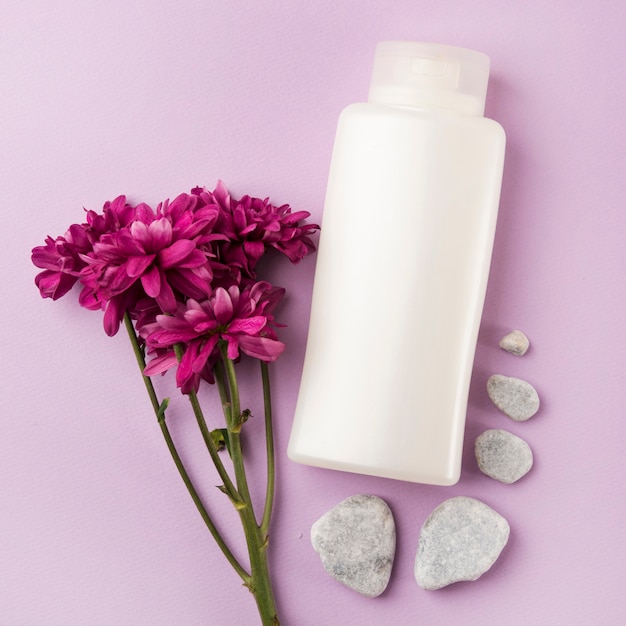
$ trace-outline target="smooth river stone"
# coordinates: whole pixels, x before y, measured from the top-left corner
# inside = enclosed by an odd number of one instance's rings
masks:
[[[314,548],[319,554],[324,568],[329,575],[343,584],[365,596],[375,597],[383,593],[390,579],[395,554],[396,536],[395,524],[392,513],[388,506],[381,498],[371,495],[355,495],[343,501],[325,514],[312,525],[311,532],[311,541]]]
[[[522,331],[514,330],[503,337],[499,343],[500,347],[508,352],[517,356],[523,356],[528,350],[530,343],[526,335]]]
[[[523,380],[516,378],[497,374],[491,376],[487,382],[487,392],[494,405],[509,417],[516,421],[525,421],[532,417],[539,409],[540,401],[537,392],[531,384]]]
[[[500,429],[488,429],[475,439],[475,454],[479,469],[488,476],[501,482],[509,484],[514,483],[528,473],[533,464],[533,456],[530,446],[521,438],[507,431]]]
[[[466,496],[458,496],[446,500],[435,509],[428,518],[421,529],[414,571],[416,580],[419,586],[427,590],[436,590],[456,582],[476,580],[494,564],[508,540],[510,531],[509,523],[499,514],[481,501]]]

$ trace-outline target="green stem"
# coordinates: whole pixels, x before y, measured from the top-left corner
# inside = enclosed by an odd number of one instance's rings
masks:
[[[138,366],[140,370],[145,387],[156,415],[159,416],[160,405],[153,385],[151,379],[143,374],[146,365],[143,350],[140,345],[131,319],[129,313],[125,312],[123,320],[135,355]]]
[[[226,350],[226,345],[222,344],[220,347],[227,377],[230,400],[230,405],[228,413],[230,417],[227,421],[227,425],[231,447],[231,455],[233,462],[238,491],[244,501],[251,504],[251,498],[243,460],[243,455],[240,436],[242,423],[242,416],[240,404],[238,385],[233,361],[227,357]],[[235,447],[237,450],[237,454],[233,454]]]
[[[246,585],[251,585],[252,576],[244,569],[234,556],[220,534],[209,515],[191,481],[178,454],[168,429],[165,423],[165,418],[160,418],[159,423],[168,448],[185,485],[191,496],[201,516],[217,544],[228,561]]]
[[[226,493],[237,508],[240,504],[242,499],[224,466],[220,458],[214,441],[211,435],[198,400],[196,393],[192,390],[189,395],[189,400],[204,441],[207,448],[220,477],[223,482]]]
[[[126,312],[124,316],[124,322],[145,386],[167,446],[182,479],[192,499],[202,518],[225,557],[247,586],[251,584],[252,578],[236,559],[223,539],[205,507],[186,470],[174,443],[165,421],[165,412],[161,407],[153,385],[151,379],[143,374],[146,365],[143,351],[139,343],[129,314]]]
[[[267,477],[266,497],[261,525],[261,532],[266,538],[268,534],[273,506],[275,489],[275,462],[273,430],[270,385],[268,365],[265,361],[260,361],[263,390],[266,437]]]
[[[230,449],[238,490],[244,503],[239,512],[246,539],[250,561],[251,581],[249,587],[255,598],[263,626],[275,626],[279,624],[269,572],[267,555],[268,543],[268,536],[257,523],[250,494],[246,475],[241,442],[241,428],[243,421],[240,405],[238,385],[233,361],[228,358],[226,345],[222,342],[220,349],[225,370],[230,401],[227,413],[227,425],[230,444]]]
[[[239,505],[241,499],[234,485],[219,456],[215,443],[212,438],[195,391],[192,389],[188,396],[194,414],[210,456],[224,485],[225,491],[235,506]],[[180,344],[175,344],[174,350],[178,360],[180,362],[183,352]]]
[[[229,413],[231,401],[225,380],[224,366],[221,360],[219,361],[214,368],[214,373],[217,386],[221,401],[225,419],[226,421],[231,418]]]

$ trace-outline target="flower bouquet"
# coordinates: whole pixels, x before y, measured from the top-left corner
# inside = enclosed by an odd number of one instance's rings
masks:
[[[262,256],[273,248],[295,264],[315,249],[310,236],[320,227],[302,223],[310,214],[304,211],[292,212],[288,205],[276,206],[264,199],[247,196],[235,199],[220,180],[214,191],[197,187],[153,208],[144,203],[131,206],[123,195],[105,204],[101,212],[87,211],[85,223],[71,225],[63,236],[46,238],[45,245],[33,248],[31,261],[42,270],[34,279],[42,297],[55,300],[68,293],[77,282],[80,286],[79,303],[90,310],[104,310],[104,330],[109,336],[115,335],[124,323],[149,397],[165,442],[183,481],[207,527],[222,552],[256,600],[262,624],[279,624],[268,566],[267,552],[274,495],[275,474],[269,370],[267,364],[277,359],[286,346],[278,339],[273,313],[285,290],[257,278],[257,265]],[[248,564],[240,562],[218,530],[208,507],[200,496],[178,452],[167,425],[168,397],[160,400],[150,377],[175,369],[176,385],[187,398],[207,450],[222,482],[219,488],[239,514],[248,550]],[[259,360],[265,418],[265,446],[267,461],[266,493],[262,512],[255,512],[246,474],[240,433],[251,412],[242,407],[236,367],[243,355]],[[218,389],[225,420],[218,428],[209,429],[198,398],[199,385],[208,383]],[[230,472],[220,455],[225,453],[231,457]]]

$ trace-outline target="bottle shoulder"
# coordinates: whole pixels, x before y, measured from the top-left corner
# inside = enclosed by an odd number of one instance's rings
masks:
[[[489,134],[504,141],[505,137],[505,132],[502,126],[496,121],[490,118],[460,114],[442,109],[419,109],[396,107],[371,103],[353,103],[343,109],[339,118],[339,125],[350,124],[391,123],[414,125],[428,125],[454,127],[477,130],[477,132]]]

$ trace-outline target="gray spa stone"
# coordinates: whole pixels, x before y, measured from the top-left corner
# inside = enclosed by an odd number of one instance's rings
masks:
[[[363,595],[370,597],[375,597],[383,593],[389,581],[395,554],[396,538],[395,523],[389,506],[380,498],[372,495],[355,495],[345,500],[326,513],[311,526],[311,541],[314,548],[319,554],[324,568],[328,574],[343,584]]]
[[[523,356],[528,350],[530,344],[526,335],[522,331],[514,330],[502,338],[499,343],[500,347],[508,352],[518,356]]]
[[[474,581],[487,571],[497,559],[508,540],[510,531],[509,523],[499,514],[481,501],[466,496],[458,496],[446,500],[435,509],[428,518],[421,529],[414,571],[416,580],[419,586],[427,590],[435,590],[460,581]]]
[[[531,468],[533,464],[533,456],[530,446],[521,438],[507,431],[500,429],[488,429],[475,439],[475,454],[479,469],[488,476],[503,483],[511,484],[523,477]]]
[[[491,376],[487,382],[487,393],[494,404],[504,413],[512,419],[516,421],[524,421],[535,415],[539,408],[540,402],[537,392],[531,384],[523,380],[516,378],[497,374]]]

